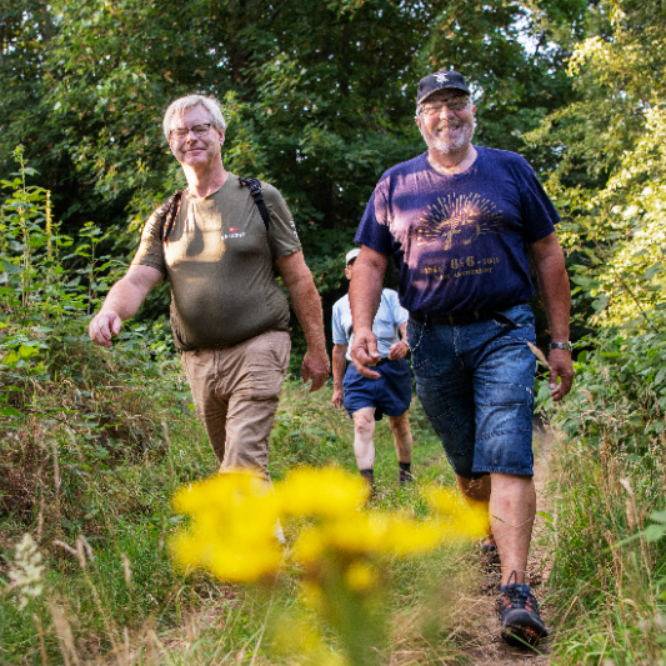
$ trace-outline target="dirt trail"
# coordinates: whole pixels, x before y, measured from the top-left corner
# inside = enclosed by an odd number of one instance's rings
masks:
[[[511,666],[521,664],[529,664],[533,666],[547,666],[550,662],[550,648],[548,640],[540,642],[538,652],[510,647],[499,637],[499,624],[495,614],[495,602],[497,591],[484,592],[478,589],[461,600],[461,606],[467,610],[460,615],[468,617],[460,631],[465,637],[464,653],[475,666]],[[531,552],[528,567],[528,580],[540,605],[541,614],[548,628],[552,628],[548,606],[542,604],[546,593],[545,588],[552,565],[548,557],[547,547],[545,543],[545,520],[537,515],[534,528]],[[548,479],[551,441],[552,437],[547,431],[535,430],[534,437],[535,463],[535,482],[537,494],[537,511],[550,513],[549,500],[545,490]]]

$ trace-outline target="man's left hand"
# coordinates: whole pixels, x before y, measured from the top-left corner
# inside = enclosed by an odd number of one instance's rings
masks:
[[[312,392],[319,390],[324,384],[330,373],[330,361],[325,349],[315,351],[308,350],[304,356],[301,371],[304,384],[312,379],[310,390]]]
[[[548,359],[551,371],[549,378],[549,387],[552,391],[551,396],[554,401],[559,401],[567,395],[571,389],[574,375],[571,353],[565,350],[558,349],[554,349],[550,351]],[[561,381],[558,385],[558,377]]]
[[[408,349],[407,345],[402,341],[398,341],[400,342],[395,343],[390,347],[388,356],[389,360],[394,361],[399,360],[405,357],[407,353]]]

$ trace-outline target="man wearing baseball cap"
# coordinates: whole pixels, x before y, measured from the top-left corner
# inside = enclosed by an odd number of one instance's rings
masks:
[[[379,376],[376,380],[362,376],[352,363],[349,348],[353,341],[353,326],[348,294],[334,304],[332,322],[334,347],[333,352],[333,367],[334,389],[332,401],[337,408],[344,406],[354,421],[354,450],[360,473],[373,488],[375,450],[373,440],[375,421],[380,421],[384,412],[388,417],[393,436],[399,465],[399,483],[404,484],[412,481],[411,467],[412,437],[408,419],[408,411],[411,401],[412,385],[411,374],[405,358],[409,349],[406,337],[408,314],[399,304],[397,292],[390,289],[382,289],[379,306],[372,328],[376,338],[380,357],[374,366]],[[345,274],[348,280],[352,279],[354,264],[361,250],[357,248],[347,252]]]
[[[443,70],[428,75],[419,81],[415,121],[429,150],[386,171],[378,183],[361,221],[355,241],[363,245],[355,264],[350,294],[355,336],[351,355],[360,374],[374,378],[373,364],[379,357],[372,323],[380,298],[382,281],[390,254],[399,268],[399,301],[410,313],[408,329],[417,394],[455,472],[460,489],[469,500],[488,504],[491,533],[487,547],[496,545],[501,561],[501,591],[497,605],[504,640],[513,645],[536,644],[547,632],[534,597],[525,579],[536,501],[533,479],[532,422],[534,403],[535,358],[529,346],[535,343],[534,319],[530,305],[534,292],[530,276],[530,256],[534,263],[550,331],[550,385],[553,401],[561,400],[571,389],[573,371],[569,338],[570,290],[563,256],[554,229],[560,219],[529,164],[518,154],[472,145],[476,112],[470,89],[460,73]]]

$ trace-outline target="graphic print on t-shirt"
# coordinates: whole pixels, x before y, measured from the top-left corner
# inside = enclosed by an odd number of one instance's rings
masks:
[[[553,232],[559,217],[528,163],[515,153],[475,146],[477,157],[473,165],[463,173],[445,177],[430,166],[426,153],[389,169],[377,185],[363,216],[355,241],[377,252],[394,258],[399,272],[399,291],[401,305],[411,312],[445,314],[472,313],[479,310],[507,307],[533,297],[528,247]]]
[[[422,213],[416,233],[418,246],[429,246],[444,239],[442,249],[446,251],[451,250],[454,244],[470,245],[478,237],[487,234],[496,234],[500,231],[502,224],[502,211],[497,209],[496,205],[490,200],[477,194],[469,195],[458,195],[454,194],[444,197],[439,197],[436,204],[428,206],[426,210]]]

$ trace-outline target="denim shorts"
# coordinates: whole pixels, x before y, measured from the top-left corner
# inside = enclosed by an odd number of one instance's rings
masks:
[[[457,475],[469,479],[478,478],[488,473],[533,476],[532,428],[536,358],[526,343],[535,343],[534,317],[529,304],[521,304],[502,311],[517,327],[492,319],[463,326],[423,324],[409,319],[408,337],[412,351],[412,364],[416,379],[416,390],[428,419],[441,441],[448,459]]]
[[[404,359],[385,362],[371,368],[381,374],[380,379],[371,379],[360,375],[353,364],[348,365],[343,382],[344,397],[343,404],[350,416],[355,412],[364,407],[375,407],[375,420],[379,421],[384,413],[390,417],[400,416],[408,410],[411,402],[412,386],[411,373],[408,365]]]

